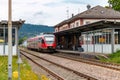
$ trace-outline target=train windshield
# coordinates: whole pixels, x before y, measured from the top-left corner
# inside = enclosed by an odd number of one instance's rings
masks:
[[[45,40],[47,44],[52,44],[54,41],[54,36],[45,36]]]

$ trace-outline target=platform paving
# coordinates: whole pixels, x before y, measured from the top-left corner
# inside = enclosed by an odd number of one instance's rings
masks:
[[[83,52],[70,50],[57,49],[56,51],[62,53],[74,54],[79,55],[82,57],[87,58],[91,58],[95,59],[99,56],[101,56],[105,58],[108,58],[107,55],[108,57],[108,54],[100,53],[88,52]]]

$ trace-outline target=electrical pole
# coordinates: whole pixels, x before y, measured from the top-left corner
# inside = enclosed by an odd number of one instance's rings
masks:
[[[66,11],[67,13],[67,20],[69,17],[69,7],[68,6]]]
[[[9,0],[8,3],[8,80],[12,80],[12,0]]]

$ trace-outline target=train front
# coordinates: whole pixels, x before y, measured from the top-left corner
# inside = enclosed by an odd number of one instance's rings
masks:
[[[47,51],[51,51],[54,52],[56,48],[56,43],[55,36],[53,35],[45,35],[44,37],[45,43],[47,50]]]

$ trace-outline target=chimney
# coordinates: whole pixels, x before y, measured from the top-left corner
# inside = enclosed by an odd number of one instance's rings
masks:
[[[88,4],[87,7],[88,11],[91,7],[91,5]]]
[[[73,12],[72,14],[72,18],[74,16]]]

